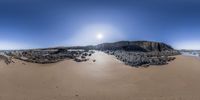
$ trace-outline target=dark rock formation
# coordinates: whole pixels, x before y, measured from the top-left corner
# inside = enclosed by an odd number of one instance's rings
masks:
[[[119,41],[121,42],[109,43],[105,43],[97,45],[95,48],[99,50],[118,50],[133,51],[145,52],[158,51],[164,51],[169,50],[167,51],[174,50],[172,47],[166,44],[157,42],[145,41]]]
[[[64,60],[65,59],[74,59],[74,61],[80,62],[89,60],[86,58],[90,53],[90,57],[91,56],[93,52],[91,51],[85,52],[85,50],[83,50],[77,49],[77,50],[61,48],[55,48],[53,49],[37,49],[27,50],[23,50],[13,51],[7,54],[8,55],[17,59],[18,59],[29,62],[44,64],[49,63],[53,63]]]
[[[108,54],[113,55],[118,59],[124,62],[125,64],[133,66],[146,66],[144,67],[151,65],[162,65],[166,64],[170,61],[171,61],[175,59],[175,57],[168,57],[170,56],[179,55],[180,53],[179,51],[175,50],[170,46],[166,44],[157,42],[145,41],[119,41],[121,42],[110,43],[106,43],[100,44],[96,46],[96,49],[99,50],[103,51]]]
[[[174,53],[170,52],[169,53],[165,52],[156,52],[158,51],[152,52],[130,52],[122,50],[110,51],[106,50],[108,51],[103,51],[106,53],[112,55],[116,56],[115,57],[123,62],[128,65],[137,67],[140,66],[146,66],[144,67],[151,65],[164,65],[171,61],[175,59],[175,57],[169,57]]]

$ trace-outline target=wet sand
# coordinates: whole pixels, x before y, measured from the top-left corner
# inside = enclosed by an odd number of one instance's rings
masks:
[[[58,63],[50,64],[44,64],[46,65],[29,63],[17,60],[16,59],[14,63],[7,65],[2,61],[0,61],[0,100],[200,100],[200,60],[194,57],[181,56],[177,56],[175,61],[172,62],[167,65],[159,66],[151,66],[147,68],[135,68],[125,65],[121,62],[113,57],[100,52],[97,52],[92,56],[90,61],[78,63],[71,60],[66,60]],[[96,59],[96,62],[93,62],[92,59]]]

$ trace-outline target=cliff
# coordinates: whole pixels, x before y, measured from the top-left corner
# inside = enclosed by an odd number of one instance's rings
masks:
[[[170,46],[164,43],[155,42],[149,41],[118,41],[120,42],[109,43],[105,43],[97,45],[95,48],[99,50],[118,50],[133,51],[149,52],[156,51],[160,51],[158,52],[165,51],[173,51],[174,49]]]

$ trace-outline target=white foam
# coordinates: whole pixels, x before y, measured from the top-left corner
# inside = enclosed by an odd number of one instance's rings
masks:
[[[200,58],[200,52],[181,52],[182,55],[187,56],[197,57]]]

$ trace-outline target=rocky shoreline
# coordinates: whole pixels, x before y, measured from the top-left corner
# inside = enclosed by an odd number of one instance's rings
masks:
[[[155,42],[149,41],[118,41],[120,42],[110,43],[106,43],[100,44],[96,46],[98,50],[100,50],[110,55],[113,55],[118,59],[128,65],[136,67],[142,66],[147,67],[151,65],[163,65],[168,64],[168,62],[175,60],[175,55],[180,55],[180,52],[174,49],[170,46],[164,43]]]
[[[146,41],[120,41],[122,42],[109,43],[105,43],[94,46],[90,46],[70,47],[50,48],[42,49],[19,50],[3,51],[1,52],[4,54],[0,54],[0,59],[2,59],[8,64],[12,62],[11,58],[13,58],[33,63],[45,64],[50,63],[55,63],[61,61],[65,59],[71,59],[77,62],[84,62],[89,60],[89,56],[93,56],[91,55],[96,51],[94,50],[105,52],[106,54],[113,55],[118,59],[128,65],[136,67],[143,66],[143,67],[147,67],[151,65],[163,65],[175,59],[176,58],[172,56],[179,55],[179,51],[175,50],[170,46],[163,43],[154,42]]]
[[[94,52],[93,51],[77,50],[65,49],[59,48],[55,48],[53,49],[43,49],[27,50],[18,50],[7,52],[6,55],[13,58],[29,62],[43,64],[51,63],[55,63],[61,61],[65,59],[72,59],[77,62],[81,62],[86,61],[88,60],[87,56],[91,56]]]
[[[114,55],[117,59],[123,62],[127,65],[133,66],[135,67],[144,66],[142,67],[147,67],[151,65],[162,65],[169,64],[167,63],[176,59],[175,57],[171,57],[173,54],[173,56],[178,55],[178,53],[174,51],[171,51],[171,54],[169,50],[167,54],[167,51],[163,52],[130,52],[119,50],[115,51],[111,51],[107,50],[108,51],[103,51],[106,53],[110,55]]]

